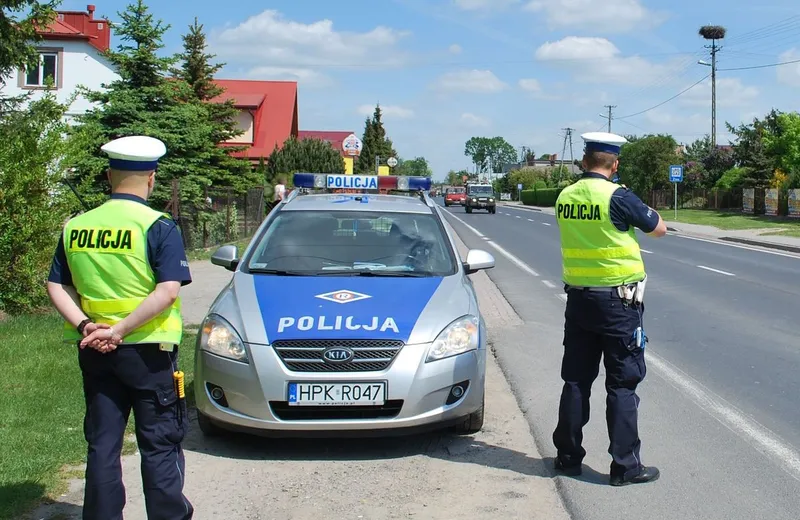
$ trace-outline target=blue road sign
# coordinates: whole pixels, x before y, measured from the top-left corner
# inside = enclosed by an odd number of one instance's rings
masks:
[[[681,165],[670,165],[670,182],[677,183],[683,181],[684,167]]]
[[[517,185],[517,188],[520,192],[523,188],[523,183],[522,185],[521,183]]]

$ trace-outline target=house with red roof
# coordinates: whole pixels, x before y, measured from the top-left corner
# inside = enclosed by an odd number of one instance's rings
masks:
[[[66,102],[80,84],[93,90],[100,90],[103,83],[110,83],[119,78],[115,70],[102,53],[110,48],[112,28],[110,22],[103,18],[95,18],[95,5],[87,5],[87,11],[57,11],[55,19],[46,27],[41,28],[38,32],[42,37],[42,41],[37,44],[39,63],[38,67],[15,71],[10,77],[2,78],[4,95],[13,96],[47,89],[48,80],[52,82],[57,98],[60,102]],[[92,106],[84,97],[78,97],[69,108],[67,116],[73,116],[84,112]]]
[[[247,147],[242,151],[233,152],[234,156],[247,158],[256,163],[262,158],[267,159],[276,147],[280,149],[286,140],[298,137],[298,104],[297,81],[262,81],[250,80],[218,79],[214,82],[225,91],[213,101],[220,102],[231,100],[239,110],[238,125],[241,134],[222,144],[222,146]]]
[[[354,132],[350,131],[321,131],[305,130],[299,132],[298,138],[299,140],[315,138],[323,141],[327,143],[343,157],[347,156],[346,155],[343,148],[343,143],[346,138]]]

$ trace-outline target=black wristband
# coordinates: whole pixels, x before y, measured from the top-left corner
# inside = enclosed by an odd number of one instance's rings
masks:
[[[88,318],[84,320],[76,327],[78,332],[82,335],[85,328],[88,324],[92,322],[92,320]]]

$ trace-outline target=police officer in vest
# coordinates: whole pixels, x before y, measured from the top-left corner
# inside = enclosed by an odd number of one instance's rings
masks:
[[[609,133],[595,132],[581,135],[585,142],[584,173],[579,180],[562,191],[556,203],[556,215],[560,233],[565,290],[568,296],[565,315],[564,351],[561,374],[564,383],[560,403],[558,424],[552,437],[557,450],[555,470],[570,476],[580,475],[586,451],[582,446],[583,428],[589,421],[589,403],[592,384],[598,375],[601,356],[606,370],[607,409],[606,413],[611,457],[610,484],[614,486],[654,481],[660,476],[657,468],[644,466],[641,461],[637,417],[639,399],[635,390],[646,374],[644,353],[646,339],[643,328],[643,301],[646,275],[634,227],[658,238],[666,234],[666,226],[658,213],[642,202],[632,191],[611,181],[618,168],[618,155],[625,138]]]
[[[84,430],[88,448],[83,519],[120,520],[126,500],[120,461],[124,433],[130,412],[134,413],[148,519],[185,520],[193,517],[193,507],[183,494],[185,470],[181,444],[188,422],[184,400],[178,387],[177,347],[183,338],[179,289],[192,281],[179,229],[170,217],[147,206],[146,201],[153,191],[157,161],[167,152],[163,143],[151,137],[134,136],[115,139],[101,148],[109,157],[108,177],[113,192],[107,203],[67,221],[54,257],[48,283],[48,296],[65,320],[65,339],[79,346],[78,359],[82,373],[86,407]]]

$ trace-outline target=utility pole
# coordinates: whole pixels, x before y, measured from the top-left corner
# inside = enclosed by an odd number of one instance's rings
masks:
[[[562,128],[565,132],[562,152],[560,164],[560,172],[563,172],[564,161],[564,157],[566,153],[567,144],[569,141],[570,151],[572,157],[572,131],[575,129],[569,128]],[[574,157],[572,160],[574,161]]]
[[[715,43],[717,40],[725,39],[726,29],[721,26],[714,26],[708,25],[700,28],[699,33],[703,38],[712,42],[710,46],[706,45],[705,47],[711,50],[711,62],[712,104],[712,118],[711,141],[711,146],[712,150],[716,149],[716,54],[723,48]],[[709,64],[700,59],[699,64],[709,66]]]
[[[608,132],[609,133],[611,133],[611,122],[613,117],[612,116],[612,110],[617,107],[615,106],[617,105],[605,105],[605,106],[608,110],[608,115],[600,114],[600,117],[602,117],[608,120],[608,126],[607,124]]]

